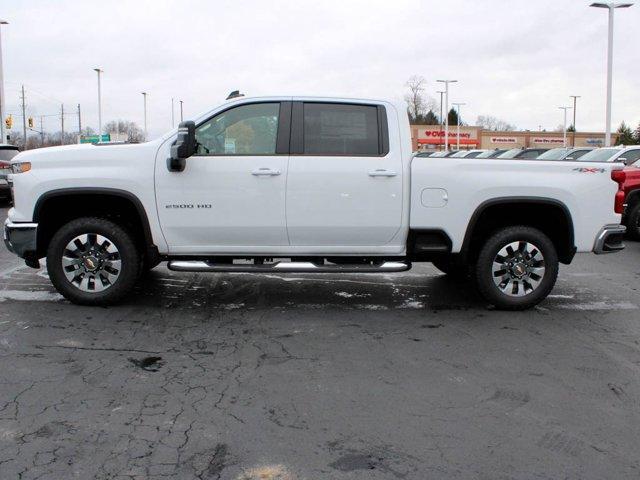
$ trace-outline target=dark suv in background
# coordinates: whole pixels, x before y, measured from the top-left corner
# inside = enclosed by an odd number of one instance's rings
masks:
[[[0,144],[0,201],[9,201],[11,196],[10,189],[7,178],[7,174],[9,173],[8,167],[9,161],[19,153],[18,148],[12,145],[6,144]]]

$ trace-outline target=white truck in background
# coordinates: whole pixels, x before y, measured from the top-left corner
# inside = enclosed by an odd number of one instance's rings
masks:
[[[116,303],[129,293],[142,272],[166,261],[170,270],[198,272],[388,272],[408,270],[413,262],[431,262],[446,274],[470,274],[486,301],[505,309],[526,309],[543,300],[554,286],[560,263],[570,264],[576,252],[606,253],[622,249],[623,227],[620,222],[624,198],[620,198],[621,164],[550,161],[412,157],[409,123],[404,105],[383,100],[303,97],[240,97],[223,104],[155,140],[140,144],[106,144],[65,146],[21,152],[11,163],[14,205],[3,228],[6,246],[33,267],[45,256],[50,280],[67,299],[78,304],[97,305]]]

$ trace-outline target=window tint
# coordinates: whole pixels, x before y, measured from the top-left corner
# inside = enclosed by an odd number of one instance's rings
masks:
[[[640,159],[640,149],[633,149],[635,150],[630,150],[622,154],[621,157],[626,158],[626,164],[629,165],[635,162]]]
[[[263,103],[238,106],[223,112],[207,121],[196,129],[197,155],[275,155],[280,103]]]
[[[312,103],[304,103],[303,130],[304,138],[304,153],[314,155],[368,155],[377,156],[379,152],[379,133],[377,107],[373,106],[358,105]]]

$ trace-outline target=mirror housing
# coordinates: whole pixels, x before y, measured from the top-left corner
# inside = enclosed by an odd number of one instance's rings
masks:
[[[195,154],[196,150],[195,127],[195,122],[191,121],[184,121],[179,124],[177,138],[170,150],[170,157],[167,161],[168,171],[183,172],[186,166],[186,159]]]
[[[626,165],[628,165],[628,159],[625,157],[620,157],[616,160],[619,162],[621,162],[625,164]]]

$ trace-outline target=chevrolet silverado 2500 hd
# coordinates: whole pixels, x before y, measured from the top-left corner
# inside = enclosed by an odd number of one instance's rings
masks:
[[[4,227],[5,244],[31,267],[39,267],[39,258],[46,257],[48,274],[55,287],[73,303],[92,305],[115,303],[130,291],[142,272],[165,260],[171,270],[198,272],[395,272],[409,269],[412,262],[430,262],[447,274],[471,274],[483,296],[492,304],[506,309],[523,309],[541,302],[554,286],[560,263],[570,263],[576,252],[604,253],[621,249],[624,228],[620,223],[623,199],[619,200],[622,165],[518,160],[413,157],[407,111],[402,104],[379,100],[294,97],[240,98],[228,102],[153,141],[140,144],[80,145],[40,149],[21,153],[11,162],[14,203]]]

